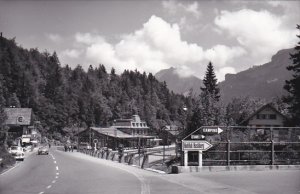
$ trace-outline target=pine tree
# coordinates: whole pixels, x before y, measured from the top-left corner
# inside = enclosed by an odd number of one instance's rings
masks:
[[[285,85],[284,87],[289,93],[289,95],[284,98],[285,102],[287,102],[289,105],[288,109],[292,117],[291,120],[291,124],[294,125],[300,125],[300,119],[299,121],[300,115],[300,42],[298,42],[298,45],[296,45],[294,54],[290,54],[293,63],[294,64],[287,67],[287,70],[292,71],[293,71],[293,77],[291,80],[287,80]],[[297,29],[300,30],[300,25],[297,25]],[[300,38],[300,35],[297,35],[298,38]]]
[[[215,75],[213,66],[211,62],[209,62],[205,76],[203,80],[204,87],[201,87],[201,92],[200,97],[202,108],[201,106],[202,116],[202,124],[205,125],[218,125],[220,122],[220,116],[219,112],[220,108],[218,103],[220,98],[216,75]]]

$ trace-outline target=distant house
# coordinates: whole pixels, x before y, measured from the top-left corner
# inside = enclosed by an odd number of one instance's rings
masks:
[[[4,123],[4,125],[8,127],[8,133],[9,135],[12,139],[21,138],[21,136],[31,135],[31,133],[35,130],[30,126],[32,123],[32,109],[30,108],[5,108],[4,111],[7,116],[7,118]],[[30,138],[28,138],[27,139],[30,143]]]
[[[285,122],[287,118],[281,113],[277,110],[270,104],[267,104],[263,106],[262,107],[252,114],[241,123],[243,125],[247,125],[247,126],[259,128],[260,127],[283,127]]]
[[[180,133],[181,132],[179,127],[175,125],[167,125],[163,127],[161,132],[162,132],[163,137],[164,135],[163,139],[167,139],[171,141],[171,142],[175,142],[178,137],[178,136]],[[168,144],[170,143],[168,142],[167,142]]]

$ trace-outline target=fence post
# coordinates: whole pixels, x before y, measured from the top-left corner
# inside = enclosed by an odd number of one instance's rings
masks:
[[[274,145],[274,141],[272,138],[271,143],[271,165],[274,165],[275,164],[275,160],[274,162],[275,158],[275,152]]]
[[[228,138],[227,143],[227,166],[230,166],[230,141]]]

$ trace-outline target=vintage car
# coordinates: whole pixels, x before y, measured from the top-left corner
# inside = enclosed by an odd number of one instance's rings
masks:
[[[23,161],[25,157],[24,150],[22,147],[18,146],[11,146],[8,151],[9,151],[9,153],[13,155],[16,160],[20,160]]]
[[[38,155],[42,155],[43,154],[48,155],[49,154],[49,150],[47,146],[42,146],[44,147],[40,147],[38,150]]]

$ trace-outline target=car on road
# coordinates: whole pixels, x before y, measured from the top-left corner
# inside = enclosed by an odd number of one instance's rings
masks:
[[[21,160],[22,162],[25,158],[24,149],[22,147],[18,146],[11,146],[8,151],[9,151],[9,153],[13,155],[16,160]]]
[[[38,150],[38,155],[44,155],[42,154],[48,155],[49,153],[49,151],[48,147],[44,146],[42,148],[41,146]]]

